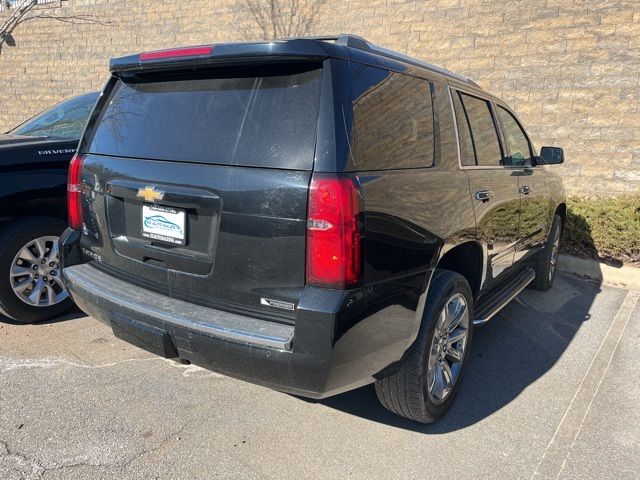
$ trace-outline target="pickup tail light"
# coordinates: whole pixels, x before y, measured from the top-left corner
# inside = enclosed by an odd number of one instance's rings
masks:
[[[77,230],[81,228],[83,222],[82,201],[81,197],[82,193],[81,175],[82,165],[84,159],[82,155],[75,154],[70,163],[68,172],[67,195],[67,201],[69,225],[71,228]]]
[[[360,233],[358,225],[359,204],[358,191],[354,182],[351,178],[314,174],[310,183],[307,231],[307,284],[315,286],[334,288],[347,288],[357,284],[360,272]]]

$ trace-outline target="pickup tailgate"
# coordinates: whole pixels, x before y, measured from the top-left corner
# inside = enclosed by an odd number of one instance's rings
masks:
[[[206,306],[290,322],[305,284],[305,243],[308,185],[313,167],[322,67],[308,64],[236,71],[216,70],[185,74],[160,74],[114,79],[98,118],[86,133],[82,176],[84,195],[84,221],[83,250],[101,269],[124,280],[171,297]]]

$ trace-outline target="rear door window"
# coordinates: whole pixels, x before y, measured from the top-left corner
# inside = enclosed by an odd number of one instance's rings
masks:
[[[501,166],[502,154],[496,127],[493,117],[491,107],[489,102],[474,96],[469,95],[459,92],[460,97],[466,116],[471,127],[471,133],[474,145],[477,165],[482,166]]]
[[[457,126],[458,130],[458,138],[460,150],[461,162],[462,166],[472,166],[476,165],[475,153],[471,133],[469,120],[461,101],[458,92],[452,92],[452,96],[453,100]]]
[[[229,74],[221,73],[188,77],[180,76],[122,79],[117,82],[88,141],[88,153],[173,161],[312,170],[314,156],[322,71],[320,67],[298,66],[285,69],[253,71],[239,77],[237,72]]]

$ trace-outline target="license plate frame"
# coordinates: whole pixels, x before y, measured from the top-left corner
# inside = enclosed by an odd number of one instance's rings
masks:
[[[186,232],[187,219],[186,210],[167,206],[152,204],[143,204],[141,214],[141,233],[142,237],[155,241],[176,245],[186,245],[187,237]]]

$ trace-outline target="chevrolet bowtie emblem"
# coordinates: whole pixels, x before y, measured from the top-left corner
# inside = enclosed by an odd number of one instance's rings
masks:
[[[147,202],[154,202],[158,200],[162,200],[165,194],[165,192],[160,191],[156,190],[156,187],[146,186],[147,187],[138,189],[137,197],[143,198]]]

